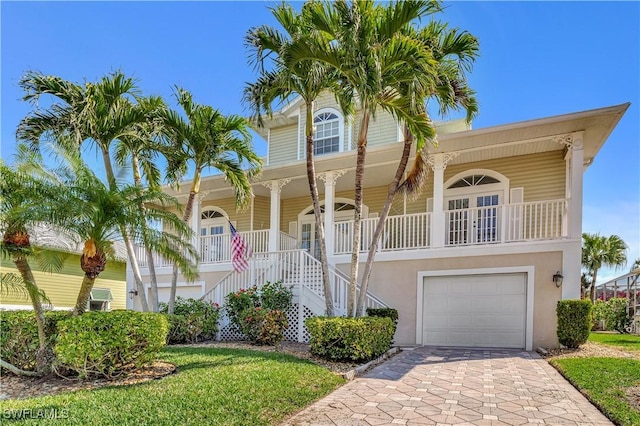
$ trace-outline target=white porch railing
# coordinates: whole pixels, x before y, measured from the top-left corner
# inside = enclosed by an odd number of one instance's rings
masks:
[[[201,236],[197,238],[196,248],[199,254],[199,260],[201,264],[227,262],[231,262],[231,234],[218,234],[220,235]],[[258,254],[268,252],[269,238],[269,230],[259,230],[255,231],[245,231],[240,233],[254,253]],[[146,253],[143,247],[138,247],[137,254],[140,266],[145,267],[148,265],[146,259]],[[154,263],[156,267],[161,267],[172,266],[171,262],[157,255],[154,255]],[[286,234],[281,233],[281,246],[283,239],[282,235],[286,235],[291,239],[296,240]],[[289,239],[286,244],[290,244]]]
[[[288,234],[284,233],[285,232],[280,231],[280,250],[293,250],[299,248],[299,245],[297,239]]]
[[[388,251],[427,248],[430,246],[431,234],[431,213],[420,213],[407,215],[388,216],[385,221],[385,227],[378,246],[379,251]],[[350,253],[352,249],[353,227],[353,220],[335,223],[335,254],[343,254]],[[379,218],[370,218],[361,220],[361,252],[369,249]]]
[[[559,239],[567,236],[567,199],[522,203],[445,211],[445,246],[456,246],[554,239]],[[379,243],[379,251],[391,251],[421,249],[433,247],[432,234],[433,222],[432,213],[417,213],[417,214],[390,216],[385,220],[385,227]],[[353,231],[353,221],[335,223],[335,254],[351,254]],[[362,219],[361,228],[361,251],[368,250],[379,218]]]

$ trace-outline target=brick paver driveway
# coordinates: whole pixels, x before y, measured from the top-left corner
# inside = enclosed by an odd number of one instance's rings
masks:
[[[421,347],[403,352],[375,368],[365,375],[347,384],[288,420],[284,425],[385,425],[389,424],[422,425],[517,425],[530,424],[553,425],[613,425],[556,371],[535,353],[516,350]]]

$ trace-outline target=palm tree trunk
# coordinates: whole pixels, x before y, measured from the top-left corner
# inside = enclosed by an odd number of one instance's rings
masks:
[[[143,311],[149,311],[148,305],[138,262],[133,244],[126,229],[121,225],[121,230],[127,251],[129,262],[133,272],[134,280],[140,299]],[[108,148],[109,144],[99,142],[101,149],[108,183],[111,190],[117,190],[117,185]]]
[[[45,330],[45,321],[44,313],[40,299],[38,288],[30,266],[26,257],[20,254],[14,254],[13,261],[17,269],[20,273],[27,289],[34,312],[38,331],[39,347],[36,353],[36,372],[47,374],[49,369],[48,360],[52,354],[50,348],[48,348]]]
[[[188,198],[183,217],[183,220],[186,224],[191,218],[195,196],[199,190],[200,178],[200,171],[196,168],[191,189]],[[168,313],[173,315],[177,288],[177,281],[178,267],[174,264],[173,266],[169,300],[168,303]]]
[[[590,299],[592,303],[595,303],[596,286],[596,282],[598,270],[596,268],[593,272],[592,283],[590,289]]]
[[[350,284],[348,298],[347,317],[353,317],[355,313],[359,259],[359,255],[361,239],[360,233],[363,198],[363,189],[365,162],[367,143],[367,137],[370,115],[368,106],[365,106],[362,111],[363,115],[360,125],[358,140],[355,176],[354,206],[353,241],[351,263]]]
[[[389,186],[386,201],[377,223],[369,249],[367,259],[364,267],[358,300],[356,308],[356,316],[364,316],[365,312],[364,310],[367,291],[373,264],[381,234],[384,230],[386,218],[387,218],[396,194],[399,188],[402,177],[405,172],[409,157],[413,140],[405,129],[405,138],[402,155],[393,180]]]
[[[159,309],[157,278],[155,270],[155,264],[153,256],[153,252],[145,242],[145,251],[150,278],[151,296],[151,311],[157,313]],[[134,183],[138,188],[142,189],[142,182],[138,157],[135,153],[132,153],[132,163]],[[144,217],[146,210],[146,208],[143,203],[139,203],[139,208]]]
[[[313,122],[313,102],[308,102],[306,106],[306,125],[305,129],[306,135],[306,160],[308,181],[314,209],[314,214],[316,223],[317,237],[319,240],[320,258],[322,274],[324,295],[326,308],[326,315],[330,317],[334,316],[334,312],[333,301],[329,271],[324,228],[324,224],[322,218],[316,178],[314,159]],[[334,209],[334,206],[329,206],[325,204],[325,213],[328,208]]]
[[[86,310],[87,304],[89,300],[91,292],[95,282],[95,277],[91,278],[88,274],[85,274],[81,286],[80,290],[78,294],[76,304],[73,311],[72,315],[77,316],[82,315]]]

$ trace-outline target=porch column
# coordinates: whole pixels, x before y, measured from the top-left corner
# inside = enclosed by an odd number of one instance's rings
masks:
[[[194,234],[192,243],[198,254],[202,257],[200,240],[201,236],[200,228],[201,202],[204,197],[204,193],[199,193],[195,196],[194,200],[191,217],[191,222],[190,226]]]
[[[344,174],[345,170],[336,170],[318,174],[318,178],[324,182],[325,186],[324,203],[325,207],[324,216],[324,223],[325,243],[327,251],[327,256],[333,255],[335,250],[334,214],[335,194],[335,184],[338,178]]]
[[[448,163],[459,155],[458,151],[449,153],[442,153],[430,154],[427,159],[427,162],[431,167],[434,173],[433,206],[433,210],[431,218],[431,237],[430,246],[433,248],[440,248],[445,246],[445,232],[446,228],[444,208],[444,171]]]
[[[583,132],[577,132],[572,134],[571,152],[570,177],[571,181],[569,199],[569,238],[574,239],[581,239],[582,233],[582,209],[583,187],[584,158],[583,151]]]
[[[290,179],[286,178],[284,179],[274,180],[266,182],[262,182],[262,185],[270,189],[270,221],[269,242],[268,249],[271,253],[279,250],[280,217],[280,196],[281,190],[286,184],[290,182]]]

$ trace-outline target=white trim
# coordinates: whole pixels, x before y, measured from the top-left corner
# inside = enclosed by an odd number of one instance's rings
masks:
[[[446,199],[453,196],[484,193],[499,191],[503,191],[503,196],[504,198],[500,204],[509,204],[509,197],[510,179],[498,172],[488,169],[468,169],[455,175],[444,182],[444,198]],[[448,188],[453,184],[459,180],[472,175],[484,175],[492,177],[498,180],[499,183],[480,185],[458,188]]]
[[[492,268],[456,269],[449,270],[419,271],[417,275],[417,295],[416,326],[416,344],[422,345],[423,323],[423,315],[424,277],[442,277],[449,276],[482,275],[520,273],[526,273],[526,314],[525,337],[525,350],[531,351],[533,344],[533,322],[534,300],[535,268],[532,264],[528,266],[502,267]]]
[[[298,119],[298,123],[297,130],[298,128],[297,135],[297,157],[296,155],[297,160],[300,160],[304,158],[302,155],[301,138],[302,128],[301,130],[302,122],[302,114],[301,116],[299,109],[297,115]]]

